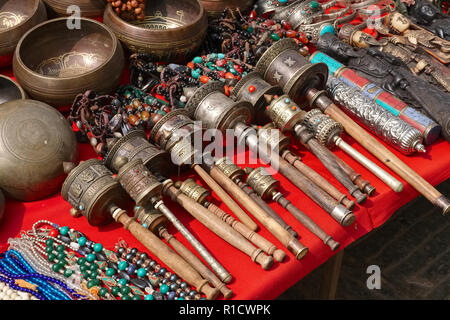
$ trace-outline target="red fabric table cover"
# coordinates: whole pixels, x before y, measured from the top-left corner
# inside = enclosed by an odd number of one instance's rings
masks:
[[[288,253],[286,260],[281,263],[275,263],[270,270],[264,270],[252,262],[250,258],[221,239],[202,225],[179,206],[166,199],[166,204],[188,228],[232,275],[233,279],[229,286],[234,292],[232,299],[274,299],[336,253],[299,223],[290,213],[275,203],[270,203],[271,207],[289,224],[297,231],[301,242],[310,249],[306,257],[299,261],[259,223],[255,220],[261,228],[259,233],[278,247]],[[335,154],[344,160],[365,178],[370,181],[377,191],[362,205],[357,205],[355,209],[356,223],[349,227],[342,227],[322,209],[279,173],[274,176],[281,181],[281,190],[293,204],[306,213],[341,245],[340,250],[364,235],[383,224],[396,210],[419,195],[413,188],[395,174],[404,184],[404,192],[395,193],[376,177],[340,150],[333,150]],[[0,227],[0,251],[6,250],[8,237],[18,237],[22,230],[29,230],[36,221],[44,219],[82,231],[93,241],[100,242],[108,249],[113,249],[116,242],[122,239],[126,241],[129,246],[148,251],[128,232],[115,223],[102,227],[91,227],[84,217],[74,218],[69,215],[70,205],[62,199],[59,193],[43,200],[25,203],[7,199],[4,220]],[[440,138],[436,143],[427,147],[427,153],[413,156],[404,156],[392,148],[387,147],[403,161],[433,185],[437,185],[450,177],[450,144]],[[301,156],[304,162],[327,179],[342,192],[348,194],[345,189],[314,156],[294,141],[291,148],[297,155]],[[97,156],[89,144],[79,144],[79,160],[86,160]],[[344,139],[356,149],[373,161],[390,171],[350,137],[344,134]],[[168,229],[194,253],[199,256],[189,243],[180,235],[173,226]],[[201,183],[203,182],[192,171],[181,175],[181,180],[191,176]],[[227,212],[232,213],[213,193],[214,202]],[[0,73],[7,76],[14,77],[11,68],[2,68]],[[121,83],[128,83],[128,74],[125,70]],[[173,180],[178,180],[176,175]]]

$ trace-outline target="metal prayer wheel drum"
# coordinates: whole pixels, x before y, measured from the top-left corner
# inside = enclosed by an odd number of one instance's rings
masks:
[[[198,184],[197,184],[195,180],[191,178],[188,178],[181,184],[180,189],[184,194],[193,199],[197,202],[199,203],[203,203],[207,198],[210,194],[210,192],[205,188]]]
[[[26,99],[26,94],[24,90],[22,89],[20,85],[10,78],[2,75],[0,75],[0,104],[10,101],[15,100],[22,99]]]
[[[134,208],[135,216],[143,226],[151,231],[155,234],[158,234],[159,228],[163,227],[167,229],[169,225],[168,219],[161,213],[157,210],[150,204],[147,204],[143,206],[137,206]]]
[[[290,144],[290,138],[286,136],[272,123],[265,124],[265,126],[258,128],[258,134],[260,138],[260,141],[266,141],[267,145],[270,150],[277,150],[280,154],[286,149],[287,149]]]
[[[282,95],[283,91],[281,87],[272,85],[262,79],[260,74],[256,72],[251,72],[241,79],[232,90],[232,96],[235,101],[246,101],[252,104],[253,108],[253,113],[254,123],[259,124],[263,124],[267,123],[268,117],[266,113],[267,102],[265,96]]]
[[[297,44],[292,38],[285,38],[274,43],[260,58],[254,70],[261,74],[264,79],[270,84],[282,87],[284,92],[292,98],[300,107],[304,107],[307,103],[306,96],[307,89],[314,88],[321,90],[325,89],[328,76],[328,68],[326,64],[322,63],[314,64],[310,64],[308,60],[299,53]]]
[[[260,197],[265,198],[271,198],[272,194],[279,188],[280,182],[272,177],[264,167],[259,167],[254,169],[249,173],[246,181],[251,187]]]
[[[41,0],[0,0],[0,67],[4,67],[10,65],[12,61],[12,55],[17,44],[22,36],[31,28],[47,19],[47,14],[45,6]]]
[[[314,133],[315,137],[322,145],[327,146],[333,146],[334,144],[333,138],[337,136],[339,137],[343,131],[343,126],[339,123],[334,120],[327,115],[322,113],[322,111],[318,109],[313,109],[307,113],[304,120],[304,124],[307,126],[310,131]]]
[[[252,106],[249,102],[243,101],[235,102],[224,94],[224,90],[223,83],[218,81],[209,81],[194,92],[188,101],[185,108],[189,113],[190,116],[196,120],[201,121],[203,126],[208,129],[217,129],[224,132],[226,129],[233,128],[235,124],[239,123],[249,124],[252,117]]]
[[[91,225],[96,226],[104,225],[112,221],[112,211],[114,207],[117,207],[125,209],[131,206],[131,200],[125,191],[113,177],[113,173],[97,159],[91,159],[81,163],[70,172],[63,185],[61,192],[63,199],[69,202],[72,207],[83,214]]]
[[[121,165],[123,165],[122,161],[125,157],[128,161],[132,161],[136,159],[141,159],[144,165],[152,172],[158,173],[157,172],[171,173],[175,169],[170,162],[170,158],[168,153],[153,145],[148,141],[146,133],[142,130],[134,130],[129,132],[121,138],[112,146],[110,148],[104,159],[104,164],[114,172],[118,172]]]
[[[42,102],[28,99],[10,101],[0,105],[0,186],[7,196],[22,201],[31,201],[44,198],[59,191],[67,172],[78,159],[78,148],[75,135],[67,121],[59,111]]]
[[[196,135],[202,138],[202,128],[195,125],[193,120],[189,117],[187,111],[183,109],[179,109],[170,112],[158,121],[158,122],[153,128],[150,134],[150,140],[152,141],[170,154],[172,162],[176,165],[181,166],[194,163],[196,159],[201,159],[201,150],[196,150],[194,147],[194,139]]]
[[[224,157],[215,161],[215,166],[223,172],[226,176],[232,180],[233,180],[237,179],[242,180],[245,175],[245,171],[234,163],[231,159],[227,157]]]
[[[152,201],[150,200],[155,197],[160,198],[163,186],[155,176],[151,174],[149,170],[144,165],[141,159],[136,159],[123,165],[119,170],[117,178],[121,185],[127,192],[137,205],[143,205]]]

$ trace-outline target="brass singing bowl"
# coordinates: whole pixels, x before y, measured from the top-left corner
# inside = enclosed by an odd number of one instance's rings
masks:
[[[121,45],[112,31],[105,25],[89,18],[82,18],[75,20],[63,17],[47,21],[40,24],[27,32],[19,42],[16,49],[13,60],[13,69],[15,77],[30,97],[47,103],[53,106],[70,105],[77,94],[90,90],[100,93],[112,93],[118,84],[124,68],[124,53]]]
[[[70,125],[61,113],[54,108],[42,102],[28,99],[10,101],[0,105],[0,188],[4,191],[6,196],[22,201],[31,201],[44,198],[58,191],[62,184],[66,174],[72,166],[78,159],[78,147],[75,135]]]
[[[201,46],[206,35],[208,22],[204,8],[198,0],[169,0],[163,1],[159,0],[150,0],[146,2],[146,18],[141,21],[137,21],[128,22],[120,18],[114,11],[110,3],[108,4],[104,13],[103,22],[111,28],[126,47],[132,52],[142,52],[150,54],[153,60],[163,62],[181,62],[186,61],[194,55]]]
[[[0,105],[9,101],[20,99],[24,99],[26,98],[26,94],[24,90],[22,89],[20,85],[10,78],[2,75],[0,75]]]
[[[70,6],[77,6],[80,10],[80,15],[83,17],[101,17],[106,6],[106,0],[43,0],[57,15],[62,16],[71,16],[74,12]]]
[[[26,31],[47,19],[47,13],[44,4],[39,0],[0,0],[0,58],[0,67],[4,67],[10,65],[12,60],[11,58],[17,44]]]
[[[229,8],[233,10],[237,8],[243,13],[247,11],[254,4],[255,0],[200,0],[208,16],[213,17],[211,18],[216,18],[220,16],[224,9]]]

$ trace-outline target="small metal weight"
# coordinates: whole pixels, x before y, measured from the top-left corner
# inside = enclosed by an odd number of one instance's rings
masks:
[[[105,165],[113,171],[118,172],[121,165],[122,165],[121,161],[124,157],[131,161],[135,159],[141,159],[144,165],[152,172],[160,172],[171,173],[174,169],[172,163],[171,165],[169,154],[163,150],[160,149],[148,142],[146,133],[142,130],[132,130],[109,147],[109,150],[104,159]]]
[[[237,123],[249,124],[252,117],[252,106],[249,102],[243,101],[235,102],[224,94],[224,90],[222,82],[216,81],[210,81],[197,89],[187,102],[185,109],[188,111],[191,118],[202,122],[203,127],[209,129],[217,129],[223,132],[227,129],[232,129]]]
[[[117,181],[113,177],[113,173],[107,168],[97,159],[91,159],[81,163],[71,171],[64,182],[61,192],[62,197],[72,205],[73,209],[82,213],[91,225],[96,226],[104,225],[112,221],[112,211],[114,207],[127,208],[132,205],[132,201]]]

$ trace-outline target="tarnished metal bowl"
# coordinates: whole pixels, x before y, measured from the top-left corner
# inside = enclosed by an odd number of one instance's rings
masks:
[[[211,18],[216,18],[220,16],[224,9],[229,8],[233,10],[237,8],[242,12],[248,11],[255,1],[253,0],[200,0],[208,16],[213,17]]]
[[[155,61],[168,62],[180,62],[185,61],[192,57],[200,47],[206,35],[207,27],[208,22],[204,8],[198,0],[150,0],[146,2],[146,18],[141,21],[137,21],[128,22],[120,18],[114,11],[109,3],[104,13],[103,22],[112,29],[120,40],[133,52],[144,52],[150,54]]]
[[[100,93],[111,93],[118,84],[124,68],[124,54],[120,43],[114,34],[107,26],[94,20],[80,17],[78,29],[77,20],[66,18],[57,18],[40,24],[27,32],[19,42],[14,55],[13,64],[14,74],[17,80],[31,97],[54,106],[70,105],[77,94],[90,90]]]
[[[66,174],[77,160],[78,156],[77,141],[70,125],[60,112],[45,103],[33,100],[25,99],[11,101],[0,105],[0,188],[4,191],[6,196],[22,201],[29,201],[41,199],[58,191],[62,184]]]
[[[4,67],[10,65],[12,61],[12,57],[15,48],[23,34],[31,28],[47,19],[47,15],[45,7],[41,0],[0,0],[0,67]]]
[[[10,78],[2,75],[0,75],[0,104],[6,103],[6,102],[19,99],[24,99],[26,98],[26,94],[24,90],[22,89],[20,85]]]
[[[69,16],[74,12],[71,10],[71,6],[76,6],[80,9],[80,13],[82,17],[99,17],[103,14],[106,4],[106,0],[43,0],[57,15],[62,16]]]

